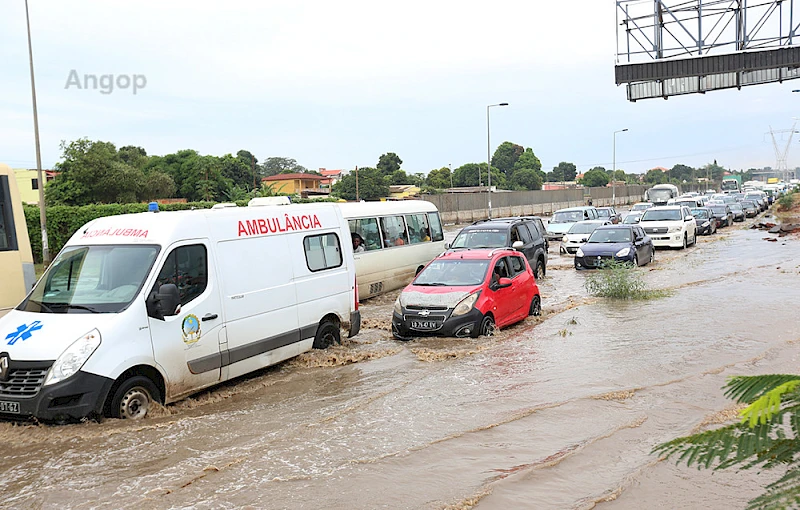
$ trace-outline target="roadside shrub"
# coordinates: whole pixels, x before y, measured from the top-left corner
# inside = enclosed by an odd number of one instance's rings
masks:
[[[591,295],[623,300],[636,299],[652,299],[666,296],[668,292],[660,290],[649,290],[641,278],[641,274],[628,263],[611,260],[602,262],[599,270],[587,276],[585,283],[585,288]]]
[[[794,199],[795,193],[788,193],[780,198],[777,203],[779,211],[785,211],[789,210],[793,207],[794,203]]]

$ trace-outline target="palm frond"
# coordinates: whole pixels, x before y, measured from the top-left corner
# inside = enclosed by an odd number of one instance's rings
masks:
[[[800,375],[784,374],[766,374],[768,375],[748,376],[737,376],[731,377],[726,385],[725,396],[739,403],[751,403],[762,396],[766,393],[782,385],[791,381],[800,380]]]
[[[784,476],[775,482],[767,485],[765,493],[749,502],[747,510],[783,510],[787,508],[796,508],[800,503],[800,468],[792,468],[787,471]]]

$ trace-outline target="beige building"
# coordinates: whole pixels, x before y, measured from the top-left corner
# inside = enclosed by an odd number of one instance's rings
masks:
[[[4,315],[8,309],[12,308],[21,302],[35,283],[35,272],[32,253],[22,203],[15,172],[6,165],[0,163],[0,315]]]
[[[22,203],[29,204],[38,205],[39,201],[39,196],[38,171],[27,169],[15,169],[13,170]],[[42,170],[46,182],[51,182],[54,178],[54,172],[47,170]]]

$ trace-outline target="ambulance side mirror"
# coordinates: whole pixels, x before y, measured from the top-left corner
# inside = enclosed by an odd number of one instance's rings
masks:
[[[172,284],[164,284],[159,287],[158,292],[152,292],[148,298],[146,303],[149,316],[162,321],[167,316],[177,315],[180,304],[180,295],[176,285]]]

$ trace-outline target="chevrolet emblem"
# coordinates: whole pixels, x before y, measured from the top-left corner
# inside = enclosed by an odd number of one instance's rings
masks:
[[[418,314],[419,316],[426,317],[430,314],[430,311],[428,310],[421,310]]]

